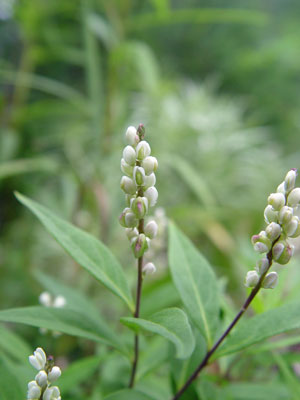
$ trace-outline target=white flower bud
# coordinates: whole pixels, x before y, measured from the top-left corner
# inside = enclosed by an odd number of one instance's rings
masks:
[[[150,175],[145,177],[144,188],[145,189],[146,189],[155,185],[156,181],[156,177],[154,173],[150,174]]]
[[[43,396],[43,400],[61,400],[60,392],[58,387],[56,386],[52,387],[48,387],[44,393]]]
[[[126,146],[123,151],[123,157],[126,163],[130,165],[134,165],[136,161],[136,154],[135,149],[131,146]]]
[[[145,158],[144,159],[142,162],[142,166],[144,169],[146,174],[149,175],[157,170],[158,166],[158,162],[156,158],[151,156],[149,156]]]
[[[133,173],[133,166],[130,165],[126,163],[126,162],[123,157],[121,160],[121,170],[122,172],[130,177],[132,177]]]
[[[277,188],[277,193],[282,193],[284,195],[286,194],[285,185],[285,184],[283,181]]]
[[[273,193],[269,195],[268,200],[269,205],[271,205],[275,211],[279,211],[285,204],[285,196],[281,193]]]
[[[52,304],[52,298],[50,293],[48,292],[42,292],[39,297],[39,300],[40,304],[45,305],[43,306],[50,307]]]
[[[29,361],[32,366],[38,370],[40,370],[44,369],[46,362],[46,355],[43,349],[39,347],[35,350],[33,355],[29,356]]]
[[[295,169],[291,169],[287,174],[284,180],[285,188],[285,189],[287,193],[291,191],[294,188],[297,175],[297,170]]]
[[[152,239],[157,235],[158,227],[156,222],[155,221],[151,221],[145,226],[144,231],[145,235],[151,239]]]
[[[257,261],[256,266],[256,271],[261,275],[265,273],[269,267],[269,259],[268,261],[267,257],[263,257],[263,258]]]
[[[54,366],[48,374],[48,378],[49,382],[53,383],[55,381],[61,376],[61,370],[58,366]]]
[[[127,143],[132,146],[136,146],[139,141],[139,138],[137,134],[137,129],[133,126],[129,126],[127,129],[125,136],[126,138]]]
[[[133,228],[137,226],[138,222],[138,221],[134,213],[130,211],[131,212],[126,213],[125,218],[125,227],[128,228]]]
[[[281,224],[287,225],[292,219],[293,215],[293,208],[286,206],[282,207],[281,210],[280,209],[278,217],[280,225]]]
[[[137,189],[135,184],[133,180],[130,178],[126,176],[124,176],[121,178],[121,182],[120,185],[122,190],[127,194],[131,194],[131,195],[135,194]]]
[[[283,265],[287,264],[290,260],[294,252],[294,246],[289,244],[286,242],[280,241],[275,244],[272,251],[273,257],[276,262]]]
[[[135,166],[133,170],[133,178],[136,185],[140,186],[144,185],[145,181],[145,176],[146,178],[145,172],[143,168],[139,166]]]
[[[142,140],[144,141],[139,142],[136,148],[136,152],[137,158],[138,160],[142,160],[150,155],[151,151],[150,145],[146,141]]]
[[[148,210],[148,199],[145,197],[137,197],[137,198],[133,200],[131,205],[131,209],[135,215],[138,219],[142,219],[144,217]]]
[[[39,399],[41,394],[41,387],[39,387],[36,381],[32,381],[28,383],[28,386],[27,399]]]
[[[255,287],[259,280],[259,276],[257,272],[254,270],[250,271],[248,271],[248,272],[245,279],[245,286],[248,287]]]
[[[276,287],[278,282],[278,275],[276,272],[272,271],[273,272],[268,273],[264,279],[262,283],[262,287],[266,289],[272,289]]]
[[[293,207],[297,207],[299,205],[300,199],[300,188],[296,188],[292,190],[288,196],[288,198],[287,202],[288,206]]]
[[[149,206],[152,207],[156,204],[158,197],[158,193],[157,189],[153,186],[147,189],[144,194],[146,198],[147,198],[149,202]]]
[[[267,237],[267,235],[265,231],[261,231],[258,235],[253,235],[251,239],[252,243],[254,246],[254,250],[260,253],[264,253],[269,251],[271,248],[272,244],[271,240]]]
[[[137,229],[138,228],[127,228],[126,227],[125,232],[129,240],[131,240],[136,237],[137,237],[139,233]]]
[[[264,218],[266,222],[266,223],[277,222],[278,222],[278,212],[274,211],[273,207],[270,205],[269,205],[265,208],[264,213]]]
[[[266,228],[266,233],[268,237],[272,242],[276,239],[281,235],[281,226],[278,224],[274,222],[271,222]]]
[[[132,249],[135,257],[138,258],[142,257],[144,253],[148,248],[148,243],[144,234],[138,234],[140,235],[136,238],[132,239],[131,244]]]
[[[42,370],[36,375],[35,380],[40,387],[42,388],[46,387],[48,382],[47,381],[48,377],[46,372],[43,370]]]
[[[59,295],[54,299],[53,306],[57,308],[61,308],[65,306],[66,304],[66,299],[61,295]]]
[[[156,272],[156,268],[154,264],[150,262],[144,265],[142,270],[144,274],[154,274]]]

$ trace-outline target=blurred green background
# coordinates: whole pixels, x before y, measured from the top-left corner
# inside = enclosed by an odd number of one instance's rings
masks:
[[[159,197],[157,218],[164,224],[164,215],[174,220],[210,261],[228,295],[239,304],[245,295],[243,283],[245,272],[252,267],[257,258],[252,249],[249,237],[263,228],[263,212],[268,194],[281,182],[289,169],[300,167],[300,23],[300,3],[295,0],[276,0],[269,2],[254,0],[172,0],[29,0],[0,0],[0,281],[0,308],[37,304],[42,288],[32,275],[36,268],[89,294],[106,316],[114,322],[118,319],[112,312],[121,313],[120,304],[113,309],[111,295],[80,270],[48,235],[33,216],[16,201],[13,192],[17,190],[41,202],[61,216],[97,236],[112,249],[122,262],[134,287],[135,275],[134,261],[118,217],[125,205],[120,186],[120,161],[127,125],[146,124],[146,138],[159,162],[157,181]],[[161,227],[161,234],[150,254],[158,269],[157,275],[145,284],[145,312],[154,311],[162,305],[177,305],[178,298],[170,281],[166,258],[166,234]],[[300,287],[298,243],[296,240],[296,258],[280,276],[282,290],[263,294],[254,305],[255,311],[262,311],[298,295]],[[52,343],[53,350],[73,358],[93,351],[89,348],[61,337]],[[17,327],[18,332],[33,346],[46,341],[35,328]]]

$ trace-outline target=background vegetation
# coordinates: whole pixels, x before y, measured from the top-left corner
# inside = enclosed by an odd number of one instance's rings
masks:
[[[80,1],[58,0],[0,0],[0,275],[0,305],[4,308],[38,304],[39,295],[48,285],[35,271],[42,271],[68,286],[76,287],[89,296],[103,315],[119,329],[118,320],[123,310],[121,304],[113,305],[110,293],[97,284],[68,257],[28,212],[16,201],[13,192],[17,190],[41,202],[61,216],[100,238],[119,257],[134,286],[135,276],[134,261],[117,218],[124,206],[119,184],[121,173],[119,167],[126,126],[143,122],[154,154],[159,160],[158,182],[161,232],[152,254],[159,271],[144,286],[143,312],[147,315],[165,306],[177,305],[179,300],[170,279],[166,258],[165,215],[176,222],[214,266],[224,293],[222,313],[228,319],[245,297],[244,274],[256,261],[249,238],[263,227],[263,212],[267,196],[282,180],[287,169],[300,167],[299,109],[300,105],[300,48],[299,2],[291,0],[260,1],[188,0],[84,0]],[[211,399],[213,391],[224,388],[222,399],[296,399],[300,392],[299,375],[299,332],[278,338],[280,350],[271,350],[267,343],[251,353],[228,358],[208,369],[198,399]],[[2,325],[1,330],[15,332],[17,342],[30,349],[40,345],[60,358],[60,365],[66,368],[73,360],[87,360],[86,376],[79,375],[63,387],[63,399],[99,399],[114,388],[118,376],[120,388],[127,380],[128,366],[96,345],[64,335],[57,338],[23,325]],[[300,281],[297,250],[295,260],[280,272],[280,286],[273,292],[263,293],[255,300],[251,312],[258,313],[299,297]],[[151,385],[160,394],[161,381],[159,377],[144,385]],[[102,378],[101,391],[97,384],[99,374]],[[7,357],[17,357],[6,349]]]

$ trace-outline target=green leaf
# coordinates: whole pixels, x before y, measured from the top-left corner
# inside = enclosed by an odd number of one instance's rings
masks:
[[[273,336],[299,328],[300,328],[300,301],[286,304],[276,309],[271,310],[242,321],[233,332],[232,334],[214,355],[213,359],[219,358],[219,357],[239,351]]]
[[[16,195],[17,199],[30,209],[38,218],[48,231],[69,254],[70,256],[84,268],[95,278],[99,281],[111,291],[122,299],[128,306],[132,313],[134,310],[134,304],[132,298],[123,269],[108,248],[93,236],[87,233],[58,217],[46,208],[18,193]]]
[[[176,349],[176,356],[179,358],[188,358],[193,352],[195,344],[195,340],[186,315],[183,311],[177,308],[171,308],[160,311],[154,314],[147,320],[139,318],[125,317],[127,318],[121,318],[121,323],[138,332],[140,329],[155,333],[163,337],[174,344]]]
[[[22,363],[26,362],[28,357],[32,351],[28,344],[20,337],[15,333],[8,329],[3,326],[0,326],[0,348],[15,359]]]
[[[268,383],[268,382],[261,384],[241,382],[239,383],[232,383],[227,386],[222,386],[222,399],[235,400],[271,400],[290,400],[290,396],[288,391],[284,385],[274,382]]]
[[[33,307],[29,307],[9,309],[0,311],[0,321],[20,323],[37,327],[40,327],[65,333],[73,336],[82,337],[91,340],[103,343],[107,345],[111,345],[122,351],[122,348],[118,339],[114,333],[106,326],[101,325],[99,322],[92,319],[86,314],[66,308],[55,308],[49,307],[35,306]]]
[[[10,367],[2,357],[0,359],[0,396],[1,400],[24,400],[24,394],[16,377],[11,370]]]
[[[65,298],[67,307],[84,313],[85,314],[89,314],[90,317],[99,321],[100,323],[105,324],[105,321],[99,316],[99,311],[91,301],[81,292],[77,289],[71,288],[61,283],[55,279],[43,273],[39,270],[34,271],[34,276],[42,286],[54,296],[58,296],[61,295]]]
[[[75,386],[77,386],[91,376],[100,365],[100,363],[104,356],[91,356],[93,357],[88,357],[80,360],[73,363],[65,370],[64,370],[62,375],[59,379],[58,383],[61,393],[65,393],[71,389]]]
[[[209,348],[211,347],[215,334],[218,323],[219,303],[219,296],[216,278],[208,262],[199,252],[185,235],[171,223],[169,226],[169,262],[173,281],[190,316],[193,321],[200,330],[206,339]]]
[[[150,397],[139,391],[135,390],[125,389],[111,394],[104,398],[104,400],[148,400],[152,400],[154,399]]]

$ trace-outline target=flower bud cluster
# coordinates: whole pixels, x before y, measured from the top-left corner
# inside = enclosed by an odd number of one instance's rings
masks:
[[[297,171],[293,168],[287,174],[283,182],[277,188],[276,193],[272,193],[268,198],[268,204],[264,211],[264,218],[267,225],[264,231],[252,237],[252,243],[256,251],[262,254],[271,252],[271,257],[264,256],[256,265],[256,269],[247,273],[245,285],[248,287],[254,287],[259,282],[261,275],[265,274],[269,267],[269,258],[280,264],[285,265],[290,261],[294,251],[294,246],[288,242],[287,238],[294,238],[300,236],[300,222],[299,217],[295,214],[300,202],[300,188],[295,187],[295,183],[297,175]],[[262,285],[263,288],[274,288],[277,284],[278,280],[278,276],[276,272],[270,272],[264,278]]]
[[[57,380],[61,376],[61,371],[59,367],[54,365],[52,357],[47,358],[45,353],[43,349],[39,347],[35,350],[33,355],[29,356],[29,361],[31,365],[39,371],[34,380],[28,383],[27,399],[34,400],[61,400],[60,391],[57,386],[51,386],[51,384]]]
[[[61,308],[65,306],[66,304],[66,298],[61,295],[54,297],[48,292],[46,291],[40,294],[39,299],[40,304],[46,307],[50,307]],[[52,331],[52,335],[55,337],[60,337],[61,333],[57,331]],[[48,329],[44,328],[39,329],[42,334],[46,334],[48,333]]]
[[[155,173],[158,167],[157,159],[151,155],[151,148],[147,141],[144,140],[144,132],[145,130],[143,125],[139,125],[138,129],[132,126],[127,129],[125,137],[128,144],[123,151],[123,157],[121,160],[121,169],[124,175],[121,180],[121,188],[124,192],[126,197],[127,206],[123,211],[119,218],[119,222],[126,230],[126,234],[130,242],[133,253],[136,258],[142,257],[146,250],[149,248],[150,240],[156,236],[158,228],[155,221],[151,221],[144,227],[142,222],[149,211],[149,208],[155,205],[158,197],[158,193],[155,187],[156,179]],[[156,266],[152,265],[144,265],[144,272],[154,272]]]

